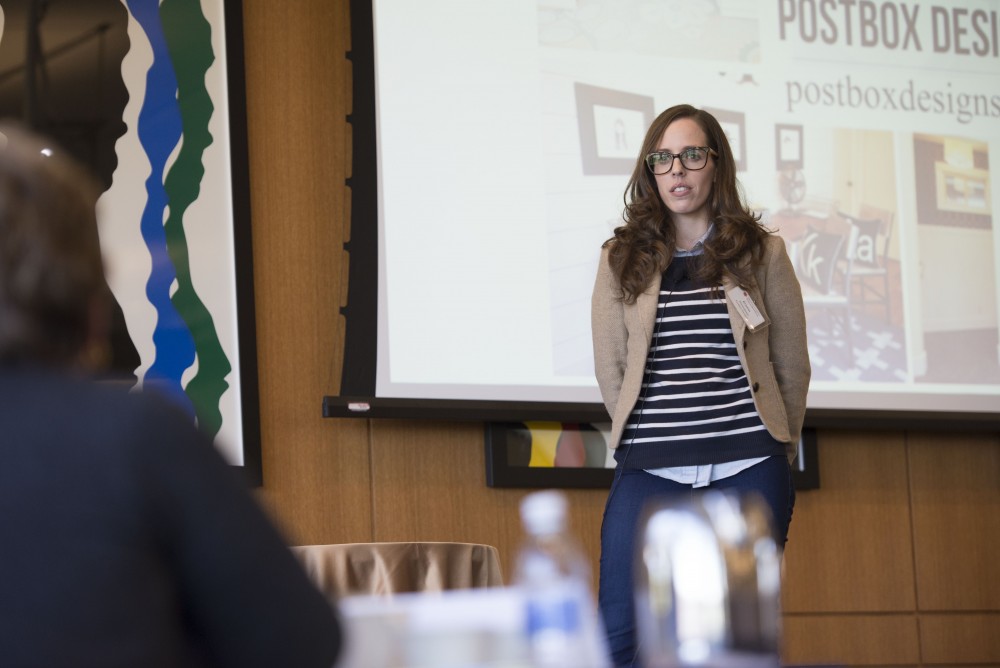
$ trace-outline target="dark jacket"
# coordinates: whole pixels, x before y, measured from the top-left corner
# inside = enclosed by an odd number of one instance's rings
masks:
[[[227,465],[209,440],[192,426],[192,418],[149,396],[130,394],[124,389],[46,374],[0,369],[0,664],[6,667],[190,668],[207,666],[256,667],[286,666],[330,668],[337,655],[342,637],[334,607],[314,586],[248,491],[238,471]]]

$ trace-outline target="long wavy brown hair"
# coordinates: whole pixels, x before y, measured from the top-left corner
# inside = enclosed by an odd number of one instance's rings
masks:
[[[623,301],[631,304],[670,263],[675,248],[676,230],[669,210],[660,197],[654,176],[645,163],[646,154],[654,151],[667,127],[677,119],[691,118],[704,130],[709,146],[715,150],[715,178],[710,199],[710,219],[714,224],[714,232],[704,244],[704,251],[694,264],[693,279],[717,287],[726,275],[739,285],[748,286],[753,282],[753,270],[760,257],[764,239],[770,232],[760,224],[760,216],[747,207],[737,175],[736,165],[727,137],[716,119],[708,112],[683,103],[665,110],[650,124],[625,193],[624,224],[614,230],[614,236],[603,244],[609,248],[609,263],[621,285]]]

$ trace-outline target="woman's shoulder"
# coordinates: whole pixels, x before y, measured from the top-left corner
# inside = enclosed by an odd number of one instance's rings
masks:
[[[781,267],[790,263],[784,239],[775,233],[768,231],[759,238],[757,247],[755,251],[748,251],[743,257],[743,266],[751,271],[758,284],[762,283],[775,267]]]
[[[780,236],[775,233],[768,231],[762,237],[760,241],[760,255],[763,262],[766,263],[779,256],[783,255],[787,255],[785,240]]]
[[[765,229],[765,232],[762,236],[761,243],[764,248],[772,252],[784,247],[784,239],[775,232]]]
[[[600,247],[600,261],[605,264],[609,264],[612,262],[612,258],[621,253],[622,243],[617,237],[611,237],[603,242]]]

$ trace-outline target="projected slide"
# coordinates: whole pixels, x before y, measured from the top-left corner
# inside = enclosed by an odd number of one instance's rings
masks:
[[[1000,150],[1000,1],[883,2],[827,0],[720,1],[564,0],[411,3],[404,0],[377,0],[373,3],[378,116],[380,275],[379,396],[599,402],[590,343],[590,297],[601,245],[621,222],[624,190],[646,128],[659,111],[681,102],[709,109],[720,120],[733,147],[748,200],[786,243],[805,293],[813,377],[808,405],[814,408],[902,409],[1000,412],[1000,365],[997,214],[1000,176],[990,163]]]

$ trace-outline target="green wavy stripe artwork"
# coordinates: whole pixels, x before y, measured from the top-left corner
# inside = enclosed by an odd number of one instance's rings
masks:
[[[165,179],[165,187],[168,195],[169,211],[164,225],[169,254],[176,268],[177,288],[170,298],[193,335],[197,357],[197,371],[184,389],[193,403],[200,427],[213,436],[218,433],[223,421],[219,401],[228,387],[226,378],[233,368],[220,343],[213,318],[194,287],[184,225],[185,213],[198,198],[205,170],[203,159],[205,149],[214,141],[208,126],[215,109],[205,84],[205,74],[215,59],[211,41],[211,26],[205,17],[197,0],[164,0],[160,6],[161,23],[176,75],[183,136],[180,150]]]

